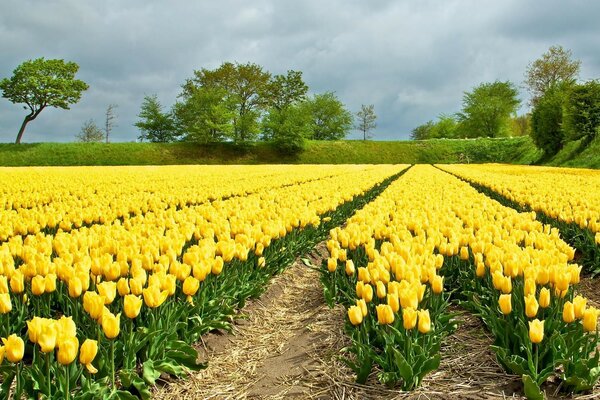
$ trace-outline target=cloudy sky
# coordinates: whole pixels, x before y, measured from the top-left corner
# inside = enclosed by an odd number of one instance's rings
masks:
[[[453,113],[460,109],[463,92],[482,82],[508,79],[521,86],[527,64],[540,56],[553,44],[573,50],[573,56],[582,61],[581,80],[600,78],[600,23],[600,2],[596,0],[444,0],[361,0],[218,0],[162,0],[0,0],[0,77],[9,77],[15,67],[25,60],[41,57],[71,60],[81,65],[78,77],[89,84],[90,88],[70,111],[46,109],[28,127],[23,142],[72,141],[83,123],[92,117],[101,125],[107,105],[116,104],[117,123],[112,140],[133,141],[138,135],[135,123],[144,94],[157,94],[163,105],[171,107],[180,91],[180,86],[197,68],[217,68],[223,61],[255,62],[273,73],[285,73],[287,69],[301,70],[313,94],[333,90],[351,111],[357,111],[361,104],[374,104],[378,119],[375,139],[406,139],[412,128],[442,113]],[[25,113],[21,106],[0,98],[0,142],[13,142]],[[526,111],[527,94],[521,87],[522,111]]]

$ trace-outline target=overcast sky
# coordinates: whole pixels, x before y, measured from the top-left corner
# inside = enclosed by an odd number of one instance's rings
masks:
[[[378,118],[375,139],[406,139],[413,128],[441,114],[460,111],[462,94],[482,82],[509,80],[520,86],[528,63],[538,58],[553,44],[573,50],[573,56],[582,61],[581,80],[600,78],[600,1],[594,0],[462,0],[407,0],[403,1],[365,0],[218,0],[162,0],[0,0],[0,78],[9,76],[22,61],[39,57],[60,58],[80,64],[79,77],[91,86],[70,110],[48,109],[28,125],[23,142],[72,141],[85,121],[92,118],[101,125],[107,105],[116,103],[117,124],[112,139],[116,141],[134,141],[139,133],[134,126],[144,94],[157,94],[162,104],[169,108],[175,101],[181,85],[197,68],[217,68],[224,61],[251,62],[259,64],[272,73],[285,73],[288,69],[301,70],[312,94],[333,90],[353,113],[363,104],[374,104]],[[0,142],[13,142],[26,111],[0,97]],[[526,111],[527,94],[521,87],[522,111]]]

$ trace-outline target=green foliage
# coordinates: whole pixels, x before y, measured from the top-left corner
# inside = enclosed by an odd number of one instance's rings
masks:
[[[353,116],[345,107],[343,103],[331,92],[314,95],[311,99],[306,102],[311,114],[311,122],[313,134],[311,139],[318,140],[338,140],[344,138],[352,127],[353,123]]]
[[[305,104],[299,105],[291,105],[281,109],[272,108],[263,121],[263,131],[266,139],[273,141],[277,149],[284,154],[295,154],[303,150],[306,145],[306,139],[312,135],[311,124],[311,115]]]
[[[370,131],[377,127],[375,122],[377,117],[374,111],[374,105],[365,105],[361,105],[361,110],[356,113],[357,123],[356,128],[363,133],[363,140],[368,140],[366,139],[371,138]]]
[[[289,70],[286,75],[274,75],[267,86],[267,103],[273,108],[280,110],[303,101],[306,99],[306,95],[308,91],[308,87],[302,78],[302,72],[300,71]]]
[[[510,122],[510,136],[528,136],[531,131],[531,114],[526,114],[511,117]]]
[[[134,124],[141,132],[139,139],[154,142],[170,142],[176,139],[175,125],[173,117],[170,113],[163,113],[162,106],[159,101],[156,94],[151,96],[145,96],[142,104],[139,116],[140,120]]]
[[[455,117],[451,115],[441,114],[436,122],[430,121],[413,129],[411,133],[411,139],[418,140],[448,138],[457,138],[460,134],[460,126]]]
[[[175,104],[173,111],[176,126],[179,133],[184,136],[185,140],[193,141],[201,143],[217,142],[225,140],[232,140],[234,135],[234,128],[233,123],[236,113],[232,100],[228,98],[225,89],[219,88],[197,87],[191,87],[182,94],[183,100]]]
[[[539,98],[532,112],[531,123],[531,136],[535,145],[547,155],[552,155],[557,153],[563,145],[564,135],[562,127],[563,121],[563,110],[565,102],[565,92],[564,85],[558,85],[547,89],[543,96]]]
[[[525,75],[525,84],[532,96],[531,104],[535,106],[539,100],[543,97],[547,90],[556,85],[563,83],[574,82],[579,73],[581,61],[577,60],[572,60],[572,54],[571,50],[566,50],[559,46],[551,46],[547,52],[543,54],[541,58],[536,60],[528,65]]]
[[[88,143],[91,142],[102,142],[105,137],[104,132],[98,127],[93,119],[90,119],[83,124],[80,133],[76,134],[76,139],[80,142]]]
[[[435,125],[435,124],[431,119],[426,123],[418,126],[412,130],[410,135],[410,139],[415,140],[424,140],[432,138],[432,131]]]
[[[575,85],[568,91],[568,99],[565,112],[565,117],[569,130],[565,132],[569,140],[574,140],[583,139],[587,144],[597,136],[600,125],[600,82],[593,80],[582,84]]]
[[[470,137],[479,137],[481,136],[495,138],[496,137],[508,136],[510,117],[516,111],[521,101],[517,98],[518,92],[514,84],[508,81],[504,82],[496,81],[491,83],[483,83],[474,88],[472,92],[465,92],[463,99],[463,110],[457,115],[462,125],[461,130],[461,136]]]
[[[74,78],[80,66],[73,62],[66,62],[60,59],[51,59],[37,58],[39,59],[25,61],[14,70],[12,78],[6,78],[0,81],[0,88],[3,92],[3,96],[13,103],[20,103],[25,104],[24,108],[29,110],[17,136],[16,143],[20,143],[23,134],[27,123],[33,120],[47,107],[52,107],[64,109],[69,109],[71,104],[77,103],[81,97],[82,92],[88,89],[88,85],[84,82]]]

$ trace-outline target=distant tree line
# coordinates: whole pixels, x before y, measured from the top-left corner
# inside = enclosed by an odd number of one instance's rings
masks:
[[[517,97],[518,93],[514,83],[507,82],[482,83],[471,91],[464,93],[462,111],[451,115],[441,114],[436,121],[431,120],[413,129],[411,139],[494,137],[519,136],[530,135],[536,146],[547,155],[556,154],[567,142],[580,140],[580,148],[586,147],[600,132],[600,82],[593,80],[582,82],[577,81],[581,64],[580,60],[573,60],[571,51],[558,46],[552,46],[542,57],[529,64],[526,70],[524,83],[531,95],[531,112],[524,115],[515,114],[521,102]]]

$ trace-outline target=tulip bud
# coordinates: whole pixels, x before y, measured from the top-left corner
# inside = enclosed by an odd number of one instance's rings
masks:
[[[565,291],[569,288],[569,284],[571,280],[571,274],[563,270],[559,272],[557,272],[557,273],[555,285],[556,289],[561,291]]]
[[[531,294],[527,296],[526,295],[525,300],[526,316],[529,318],[534,318],[537,314],[537,313],[539,306],[536,297],[532,294]]]
[[[582,318],[586,307],[587,301],[585,298],[580,295],[578,295],[574,297],[573,302],[575,318],[580,319]]]
[[[327,261],[327,267],[329,272],[332,273],[336,271],[337,265],[337,259],[332,258],[328,258]]]
[[[117,285],[117,291],[120,297],[124,297],[129,294],[131,292],[127,278],[121,277],[118,281],[116,287]]]
[[[362,299],[365,300],[366,303],[370,303],[372,301],[373,297],[373,287],[369,284],[365,284],[362,291]]]
[[[183,293],[188,296],[194,296],[197,292],[199,288],[200,283],[197,279],[192,276],[188,276],[184,281],[183,286]]]
[[[405,308],[401,311],[403,311],[403,325],[404,329],[409,330],[413,329],[416,325],[417,321],[417,312],[415,309],[409,308]]]
[[[361,310],[360,307],[356,306],[351,306],[348,310],[348,316],[350,321],[354,326],[358,325],[362,322],[363,318],[363,315]]]
[[[393,312],[398,312],[400,308],[400,305],[398,296],[394,294],[388,294],[387,297],[387,303],[391,308]]]
[[[139,315],[143,301],[139,296],[129,294],[124,297],[124,303],[123,308],[126,316],[131,319],[135,318]]]
[[[563,321],[567,323],[572,323],[575,319],[575,311],[573,303],[570,302],[570,301],[566,301],[564,305],[563,310]]]
[[[503,314],[506,315],[510,314],[512,311],[512,295],[510,294],[503,294],[501,295],[500,295],[498,303],[499,303],[500,309]]]
[[[357,297],[362,298],[363,288],[364,290],[364,284],[363,282],[359,280],[356,284],[356,295]]]
[[[109,339],[114,339],[119,335],[120,331],[120,313],[115,316],[115,315],[109,312],[103,314],[101,323],[105,336]]]
[[[96,340],[86,339],[81,346],[80,351],[79,360],[82,365],[85,365],[87,370],[93,375],[99,371],[91,364],[96,356],[98,351],[98,345]]]
[[[502,284],[501,291],[505,294],[511,293],[512,289],[512,281],[511,277],[507,277],[504,277]]]
[[[550,298],[550,293],[549,289],[544,287],[540,290],[539,301],[539,306],[543,308],[547,308],[550,304],[551,296]]]
[[[544,321],[540,321],[536,319],[532,321],[529,321],[529,337],[532,343],[539,343],[543,340],[544,334]]]
[[[433,279],[431,282],[431,286],[433,293],[438,294],[442,293],[443,289],[443,283],[444,279],[443,277],[439,275],[434,275]]]
[[[4,293],[0,294],[0,314],[5,314],[9,313],[12,309],[12,304],[9,293]]]
[[[132,294],[138,296],[142,294],[143,288],[143,283],[138,279],[131,279],[130,277],[129,281],[129,285],[131,293]]]
[[[51,293],[55,291],[56,289],[56,284],[57,276],[54,274],[49,274],[45,276],[44,281],[45,286],[44,291],[46,293]]]
[[[83,290],[82,284],[80,280],[76,277],[73,277],[68,280],[68,288],[69,296],[73,298],[78,298],[81,294]]]
[[[357,301],[356,299],[356,304],[361,310],[363,317],[365,317],[368,313],[367,303],[362,299],[358,299]]]
[[[37,275],[32,278],[31,285],[32,294],[36,296],[39,296],[44,294],[45,288],[45,279],[43,276]]]
[[[18,270],[13,273],[13,274],[10,280],[10,286],[11,290],[14,294],[18,294],[22,293],[25,289],[24,280],[24,276],[22,272]]]
[[[345,271],[348,276],[350,276],[354,275],[355,271],[355,267],[353,261],[351,260],[346,260],[345,267]]]
[[[57,355],[58,362],[62,365],[68,365],[72,363],[76,359],[79,348],[79,342],[76,336],[72,336],[64,339],[59,344]]]
[[[597,330],[597,321],[599,312],[600,311],[593,307],[590,307],[585,310],[583,314],[583,327],[585,332],[593,332]]]
[[[5,356],[8,361],[13,363],[17,363],[21,361],[23,357],[24,353],[24,343],[22,339],[15,334],[11,334],[8,338],[1,338],[4,344]]]
[[[385,284],[381,281],[377,281],[376,284],[376,294],[379,299],[386,297],[386,289]]]
[[[257,262],[257,266],[260,268],[264,268],[266,266],[266,262],[265,257],[262,256],[258,258]]]
[[[527,278],[526,280],[525,278],[524,289],[524,296],[526,297],[530,295],[535,295],[536,291],[536,285],[535,280],[531,278]]]
[[[419,332],[423,334],[428,333],[431,329],[431,322],[430,317],[429,310],[419,310],[418,313],[418,328]]]

